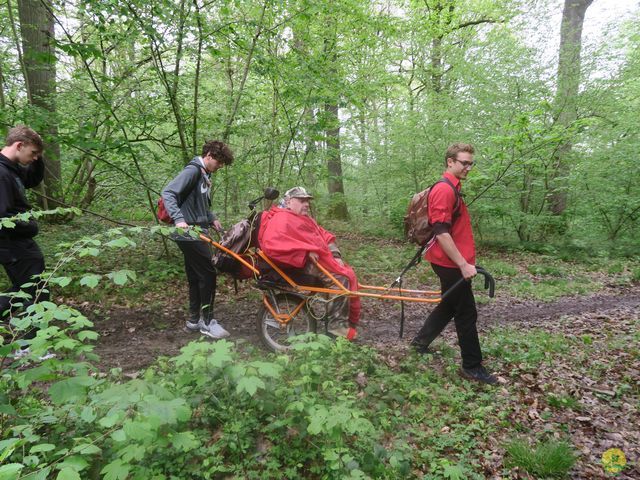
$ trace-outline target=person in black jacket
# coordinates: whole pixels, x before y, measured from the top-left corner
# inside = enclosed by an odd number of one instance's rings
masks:
[[[210,174],[227,165],[231,165],[234,159],[233,152],[225,143],[218,141],[208,141],[203,145],[201,157],[195,157],[167,186],[161,193],[164,204],[176,227],[187,229],[196,225],[206,230],[211,226],[220,231],[223,227],[211,210],[211,185]],[[202,334],[215,339],[224,338],[230,334],[214,318],[213,309],[216,290],[216,271],[211,262],[212,255],[209,247],[204,241],[193,238],[187,234],[172,236],[184,256],[185,267],[189,289],[189,307],[190,317],[186,324],[186,328],[191,331],[198,331]]]
[[[0,218],[9,218],[31,210],[31,206],[26,197],[26,189],[37,187],[44,177],[43,143],[41,137],[27,126],[16,126],[9,131],[4,147],[0,152]],[[31,297],[27,300],[14,298],[7,295],[0,295],[0,319],[6,321],[16,310],[18,302],[25,308],[34,302],[48,299],[48,295],[40,289],[37,281],[33,281],[33,277],[42,274],[45,268],[44,257],[38,245],[33,239],[38,233],[38,224],[33,218],[27,221],[15,221],[15,226],[11,228],[0,226],[0,262],[3,266],[12,285],[10,292],[19,292],[23,284],[34,282],[33,285],[22,289]],[[29,339],[35,336],[37,330],[33,329],[23,337]]]

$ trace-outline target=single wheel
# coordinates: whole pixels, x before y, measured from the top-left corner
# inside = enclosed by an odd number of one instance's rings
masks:
[[[310,332],[316,332],[316,321],[309,313],[306,305],[303,305],[296,314],[286,325],[282,325],[274,318],[272,314],[263,303],[257,315],[257,325],[258,333],[265,346],[274,351],[284,351],[290,348],[290,344],[287,340],[291,337]],[[293,294],[287,293],[277,293],[275,294],[266,294],[269,302],[275,312],[279,314],[291,314],[305,299]]]

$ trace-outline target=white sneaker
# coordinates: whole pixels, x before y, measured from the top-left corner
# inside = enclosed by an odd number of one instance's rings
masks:
[[[200,329],[200,333],[215,339],[220,339],[230,336],[229,332],[224,329],[215,319],[212,319],[209,324],[210,325],[205,325]]]
[[[30,354],[30,348],[28,347],[26,348],[17,350],[13,354],[9,355],[14,359],[17,360],[22,358]],[[56,354],[47,352],[43,355],[37,358],[41,361],[44,361],[49,359],[56,358]]]
[[[186,321],[186,326],[187,330],[195,332],[200,331],[204,328],[208,327],[207,326],[202,318],[201,318],[196,322]]]
[[[26,356],[30,354],[30,349],[31,348],[27,347],[26,348],[20,349],[17,350],[10,355],[13,359],[17,360]]]

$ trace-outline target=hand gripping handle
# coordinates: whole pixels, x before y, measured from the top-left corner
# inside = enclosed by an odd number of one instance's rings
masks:
[[[491,299],[495,296],[495,281],[493,277],[483,268],[479,266],[476,266],[477,273],[483,275],[485,280],[484,288],[489,290],[488,294]],[[441,296],[441,302],[453,291],[461,285],[466,281],[464,278],[461,278],[450,288]]]

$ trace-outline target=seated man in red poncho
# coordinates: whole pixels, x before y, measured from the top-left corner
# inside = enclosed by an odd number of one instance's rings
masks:
[[[313,197],[302,187],[294,187],[286,192],[282,206],[276,206],[262,213],[258,238],[260,247],[268,257],[280,266],[300,269],[306,274],[318,278],[324,287],[337,288],[335,284],[319,270],[312,260],[316,260],[350,290],[355,290],[359,287],[353,269],[342,261],[340,252],[335,242],[336,236],[320,227],[313,218],[309,216],[310,201]],[[356,329],[360,315],[360,297],[335,296],[328,309],[329,325],[329,332],[337,336],[343,336],[352,341],[356,335]],[[348,328],[344,323],[348,305]]]

